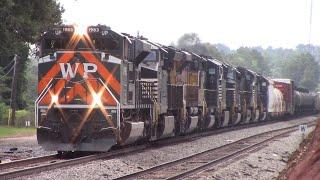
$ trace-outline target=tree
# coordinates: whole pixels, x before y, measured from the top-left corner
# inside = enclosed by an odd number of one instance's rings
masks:
[[[34,92],[37,92],[37,87],[38,75],[37,77],[38,71],[37,64],[35,59],[30,59],[32,60],[28,62],[27,67],[26,75],[27,79],[28,79],[27,84],[28,87],[26,91],[25,96],[27,100],[28,108],[31,110],[33,110],[34,106],[34,101],[37,97],[37,94]]]
[[[202,43],[200,39],[196,33],[188,33],[179,38],[177,46],[178,48],[185,49],[189,51],[193,52],[200,55],[210,56],[213,58],[221,60],[223,59],[223,57],[221,53],[219,51],[213,44],[207,43]]]
[[[9,101],[11,90],[7,85],[11,80],[12,79],[11,77],[6,75],[7,74],[12,70],[14,63],[9,63],[7,67],[3,68],[4,67],[0,67],[0,102],[4,102],[4,103],[8,104],[11,102]]]
[[[187,33],[185,34],[178,39],[178,46],[179,48],[188,47],[192,47],[200,44],[201,42],[200,37],[199,39],[198,34],[194,33]]]
[[[0,21],[1,19],[0,28],[0,67],[6,66],[12,59],[16,53],[20,58],[20,62],[17,68],[17,80],[18,78],[17,87],[16,102],[13,104],[17,104],[19,108],[25,108],[26,104],[25,93],[27,80],[25,75],[30,47],[29,44],[34,44],[42,31],[55,24],[61,24],[61,15],[64,10],[55,0],[34,0],[30,1],[14,0],[0,0]],[[11,85],[11,81],[4,83],[8,89]],[[5,92],[0,95],[8,102]],[[8,75],[12,77],[12,74]]]
[[[223,44],[219,43],[218,44],[214,44],[215,48],[222,54],[224,55],[222,56],[226,56],[231,53],[231,49],[227,46]]]
[[[320,72],[320,67],[318,63],[317,63],[312,55],[308,53],[302,53],[294,56],[292,60],[288,61],[287,62],[283,67],[282,72],[283,77],[289,78],[294,80],[297,85],[302,86],[308,89],[313,90],[316,88],[319,82]]]
[[[269,77],[276,78],[288,78],[294,80],[297,86],[302,86],[313,91],[319,83],[320,73],[319,67],[320,57],[320,46],[306,45],[300,44],[294,49],[275,48],[269,47],[265,49],[261,47],[239,47],[236,51],[232,50],[227,46],[223,44],[217,44],[203,43],[196,33],[188,33],[180,37],[178,41],[177,47],[191,51],[199,54],[212,56],[214,58],[225,61],[235,66],[242,66]]]
[[[268,75],[270,74],[270,70],[268,67],[268,63],[257,49],[245,47],[241,47],[234,53],[229,55],[227,59],[228,62],[236,66],[241,66],[252,70],[258,73],[260,73],[264,75]]]
[[[320,47],[318,46],[311,45],[307,44],[309,45],[304,44],[300,44],[296,46],[296,48],[297,52],[302,53],[309,53],[315,58],[315,62],[316,60],[319,64],[320,60]]]
[[[262,54],[266,62],[268,62],[268,67],[270,70],[270,76],[278,78],[283,76],[282,73],[283,75],[282,69],[284,65],[294,57],[297,53],[295,50],[291,49],[276,48],[268,47],[268,48],[264,50]]]

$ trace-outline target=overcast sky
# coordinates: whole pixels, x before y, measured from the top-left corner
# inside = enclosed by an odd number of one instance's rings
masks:
[[[136,35],[138,31],[144,36],[153,41],[167,45],[172,42],[176,43],[177,39],[185,33],[194,32],[198,34],[203,42],[218,43],[222,43],[227,45],[232,48],[237,48],[241,46],[259,46],[266,47],[270,46],[277,47],[294,48],[297,44],[302,43],[308,44],[309,38],[309,28],[310,4],[311,0],[59,0],[65,9],[63,17],[65,23],[75,23],[89,25],[104,24],[119,32],[124,32]],[[313,0],[313,18],[312,23],[311,44],[320,45],[320,0]]]

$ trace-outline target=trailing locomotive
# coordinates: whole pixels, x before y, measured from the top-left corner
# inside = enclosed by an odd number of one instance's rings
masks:
[[[122,33],[118,33],[103,25],[88,26],[84,31],[79,30],[74,26],[57,26],[42,34],[39,43],[39,68],[38,97],[35,103],[37,133],[38,143],[47,150],[64,151],[108,151],[112,146],[130,144],[140,141],[151,141],[200,131],[211,130],[217,128],[257,122],[305,111],[314,111],[318,103],[315,99],[316,95],[294,87],[292,80],[270,80],[252,71],[242,67],[234,67],[221,61],[176,48],[164,46],[150,41],[141,37],[135,37]]]

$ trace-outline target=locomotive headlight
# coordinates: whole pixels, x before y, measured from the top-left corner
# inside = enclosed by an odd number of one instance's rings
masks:
[[[92,93],[93,101],[92,105],[95,106],[96,105],[100,106],[102,104],[101,100],[101,96],[100,98],[99,94],[95,93]]]
[[[81,25],[74,25],[74,29],[75,29],[74,33],[77,35],[80,35],[81,36],[86,34],[87,32],[87,28],[85,26]]]
[[[58,101],[58,95],[51,95],[51,104],[56,104]]]

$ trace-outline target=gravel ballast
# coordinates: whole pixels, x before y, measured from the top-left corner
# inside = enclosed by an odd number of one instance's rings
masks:
[[[39,147],[36,140],[36,136],[29,136],[27,137],[4,138],[0,138],[0,160],[3,162],[7,162],[11,160],[23,159],[32,157],[36,157],[44,155],[47,155],[55,153],[55,152],[44,151],[40,146]]]
[[[56,170],[22,178],[37,179],[101,179],[103,178],[110,179],[122,176],[134,172],[170,161],[194,154],[198,152],[221,146],[240,139],[260,133],[289,126],[297,125],[303,122],[307,123],[316,120],[316,116],[311,116],[303,118],[265,125],[261,126],[229,132],[201,138],[188,142],[157,148],[153,148],[142,151],[142,152],[106,160],[100,160],[88,163]]]
[[[275,140],[266,147],[240,160],[221,168],[216,168],[216,171],[212,171],[208,170],[200,174],[200,177],[208,179],[243,179],[247,180],[256,179],[263,179],[267,180],[270,179],[274,179],[278,177],[280,172],[285,168],[287,164],[291,154],[295,152],[298,148],[303,138],[300,132],[294,132],[287,137]],[[306,132],[306,136],[315,129],[312,127]]]

